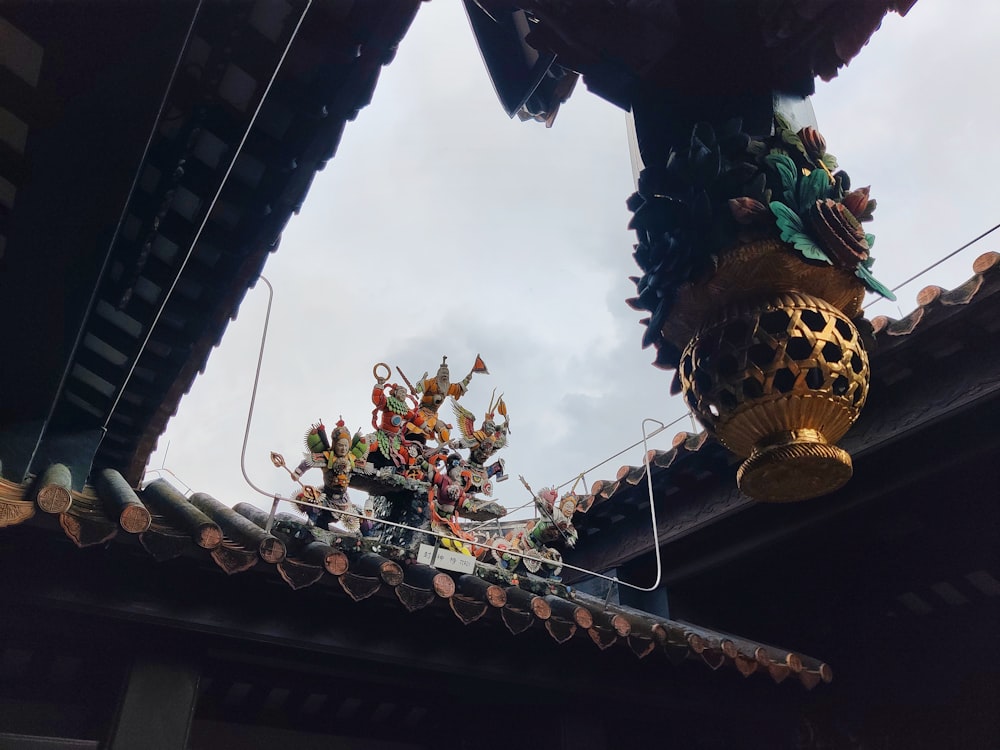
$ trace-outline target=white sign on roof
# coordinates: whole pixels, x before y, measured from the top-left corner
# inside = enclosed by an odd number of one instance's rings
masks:
[[[419,563],[428,565],[443,570],[448,570],[463,573],[475,573],[475,558],[470,556],[426,544],[420,544],[417,559]]]

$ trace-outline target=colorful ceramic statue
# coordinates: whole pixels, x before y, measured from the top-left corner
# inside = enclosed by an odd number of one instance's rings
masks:
[[[479,557],[485,556],[484,543],[490,534],[481,527],[471,529],[465,522],[489,521],[506,516],[506,508],[490,498],[494,482],[505,479],[503,461],[494,456],[509,443],[510,421],[505,401],[494,394],[478,429],[472,412],[458,404],[474,374],[488,372],[480,357],[462,382],[451,384],[446,358],[434,378],[424,376],[415,388],[400,370],[399,374],[407,387],[388,381],[392,369],[383,362],[373,367],[372,424],[376,431],[366,436],[351,433],[340,419],[330,435],[321,421],[312,425],[306,436],[307,454],[293,472],[278,453],[271,453],[274,464],[285,469],[302,488],[291,498],[314,526],[325,528],[336,521],[353,533],[367,528],[387,544],[414,552],[420,543],[438,543],[446,548]],[[572,546],[577,537],[570,521],[576,500],[572,492],[558,500],[554,491],[545,490],[534,499],[543,518],[519,527],[499,542],[509,554],[497,557],[502,567],[547,576],[559,575],[560,552],[547,545],[560,540]],[[450,441],[447,425],[437,418],[443,399],[451,397],[461,436]],[[371,494],[364,513],[350,502],[347,492],[351,484]],[[311,468],[321,468],[324,479],[322,489],[305,485],[299,479]],[[445,536],[433,539],[424,532],[431,530]],[[433,438],[440,444],[432,448],[426,443]]]
[[[521,529],[511,530],[499,544],[492,545],[503,547],[503,551],[493,553],[495,561],[503,567],[515,572],[523,568],[530,573],[545,577],[558,578],[562,568],[562,553],[551,545],[556,544],[574,548],[579,535],[572,523],[572,516],[579,510],[584,512],[587,508],[573,490],[560,496],[556,489],[545,487],[536,495],[522,475],[520,480],[532,496],[540,517],[527,521]]]
[[[494,501],[476,498],[474,493],[479,489],[475,482],[475,472],[459,454],[438,452],[428,459],[430,480],[429,498],[439,514],[446,517],[459,516],[466,520],[480,522],[504,517],[507,511],[505,507]]]
[[[527,522],[526,528],[527,534],[534,547],[539,549],[545,546],[563,542],[568,548],[574,548],[578,538],[577,532],[572,523],[572,517],[576,511],[579,501],[576,495],[570,492],[559,497],[557,490],[545,487],[533,498],[540,513],[540,519]]]
[[[414,390],[420,397],[419,412],[421,420],[410,430],[419,441],[432,434],[440,443],[447,443],[450,437],[450,426],[439,421],[438,410],[446,398],[451,397],[457,400],[465,394],[474,374],[479,373],[488,374],[488,370],[480,356],[477,355],[475,363],[467,376],[461,382],[453,383],[450,379],[450,371],[445,356],[434,377],[428,377],[426,372],[418,382]]]
[[[428,459],[430,480],[427,496],[432,530],[441,533],[448,534],[451,538],[441,539],[442,547],[480,558],[486,550],[475,546],[475,536],[461,528],[459,524],[460,514],[469,498],[466,492],[468,478],[460,456],[456,454],[436,453]]]
[[[547,578],[558,579],[562,569],[562,555],[556,548],[537,546],[529,536],[528,525],[524,527],[508,532],[504,538],[490,540],[489,545],[494,548],[491,555],[498,566],[515,574],[525,572]]]
[[[506,406],[501,395],[494,406],[493,398],[479,430],[475,429],[475,418],[472,412],[466,409],[453,400],[452,405],[462,437],[449,442],[450,447],[458,449],[466,448],[470,450],[468,464],[472,486],[471,492],[492,495],[492,480],[495,476],[499,482],[508,478],[504,473],[504,463],[501,458],[486,467],[486,462],[496,453],[507,445],[510,423]],[[499,413],[505,420],[499,424],[495,420],[495,413]]]
[[[409,441],[407,435],[411,433],[424,434],[422,427],[425,419],[416,408],[416,398],[404,386],[397,384],[387,384],[388,375],[392,373],[386,364],[380,362],[373,369],[376,380],[372,393],[372,401],[375,407],[372,411],[372,426],[377,429],[371,442],[371,451],[377,450],[382,457],[397,467],[403,467],[408,463],[405,457],[408,453],[406,445]],[[379,367],[385,368],[385,374],[380,374]]]
[[[430,466],[430,478],[429,499],[438,514],[445,517],[450,517],[462,509],[467,499],[467,490],[470,485],[467,474],[463,476],[462,458],[457,454],[436,453],[427,460]]]
[[[308,451],[294,471],[288,472],[296,482],[309,469],[322,468],[324,482],[322,491],[318,492],[312,487],[303,486],[294,499],[324,506],[330,510],[305,505],[299,506],[312,524],[325,529],[331,523],[339,521],[347,530],[353,533],[359,529],[358,519],[348,515],[343,515],[344,511],[358,513],[359,509],[351,504],[348,493],[350,478],[356,466],[364,464],[367,448],[364,438],[359,435],[352,436],[341,418],[337,423],[331,435],[327,433],[325,425],[321,421],[313,425],[304,438]],[[272,454],[275,465],[283,466],[283,458],[279,463]]]

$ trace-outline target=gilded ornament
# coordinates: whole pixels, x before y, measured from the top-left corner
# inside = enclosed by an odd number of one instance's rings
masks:
[[[831,492],[848,480],[852,473],[850,455],[833,445],[844,435],[856,419],[868,395],[869,361],[857,330],[847,316],[818,297],[788,293],[760,302],[732,306],[696,334],[684,351],[678,372],[688,405],[699,418],[734,453],[747,459],[737,472],[740,488],[755,499],[771,501],[799,500]]]
[[[776,114],[772,133],[760,139],[744,134],[739,119],[715,129],[701,122],[692,129],[689,146],[672,148],[665,163],[648,165],[639,178],[637,191],[628,201],[638,239],[634,256],[644,275],[634,278],[638,295],[628,301],[633,308],[650,311],[642,345],[657,345],[656,365],[677,370],[672,391],[683,391],[694,414],[733,452],[746,459],[737,476],[742,491],[760,500],[784,501],[811,497],[835,490],[851,476],[851,457],[835,445],[857,417],[868,392],[868,359],[858,329],[866,290],[895,298],[871,273],[874,237],[861,227],[876,208],[868,187],[851,190],[850,180],[815,127],[793,130],[787,120]]]

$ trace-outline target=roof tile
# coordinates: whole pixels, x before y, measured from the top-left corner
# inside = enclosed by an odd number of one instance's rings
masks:
[[[225,535],[210,550],[201,546],[189,527],[205,514],[162,479],[153,488],[137,493],[141,504],[154,497],[148,529],[137,535],[144,550],[159,562],[181,557],[211,559],[230,576],[253,569],[283,579],[294,591],[332,579],[354,602],[381,595],[395,597],[409,613],[430,606],[441,599],[464,625],[483,619],[499,618],[513,635],[539,625],[559,644],[583,635],[604,652],[619,643],[641,659],[658,651],[670,661],[698,659],[715,671],[728,663],[746,677],[762,659],[785,668],[768,672],[778,682],[790,671],[804,672],[803,684],[810,688],[828,668],[819,661],[787,651],[679,621],[673,621],[558,586],[542,597],[522,587],[497,585],[486,565],[477,565],[476,575],[453,576],[421,564],[402,565],[384,555],[393,554],[387,545],[379,544],[381,555],[367,550],[370,541],[347,534],[329,536],[340,549],[330,547],[342,564],[334,569],[319,563],[330,545],[313,541],[313,531],[289,514],[282,514],[271,534],[288,546],[288,556],[274,556],[245,530],[239,532],[242,542]],[[90,488],[74,494],[71,509],[59,515],[61,528],[72,538],[102,533],[106,542],[114,536],[129,538],[105,510],[105,501]],[[249,520],[259,527],[267,515],[242,503],[234,509],[217,507],[202,500],[196,501],[224,528],[235,530]],[[25,503],[26,487],[0,480],[0,501]],[[169,496],[174,506],[166,516],[156,512],[167,509],[163,496]],[[437,585],[443,575],[453,583],[450,587]],[[698,435],[680,441],[685,445]],[[43,522],[52,516],[43,513]]]

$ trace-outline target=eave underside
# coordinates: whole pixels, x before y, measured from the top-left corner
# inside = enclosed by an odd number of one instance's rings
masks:
[[[0,82],[12,78],[0,103],[27,125],[23,154],[0,162],[0,174],[15,187],[13,207],[0,206],[6,280],[1,309],[6,351],[17,352],[19,366],[4,368],[0,390],[9,396],[0,408],[0,439],[4,476],[18,482],[56,460],[72,465],[78,489],[93,465],[114,467],[136,481],[166,424],[253,283],[291,215],[300,208],[314,175],[334,155],[344,128],[370,100],[382,66],[390,62],[419,5],[415,0],[346,3],[318,0],[312,3],[144,3],[140,11],[109,5],[102,11],[52,13],[50,4],[23,4],[0,12],[40,52],[43,63],[36,88],[18,81],[0,66]]]

